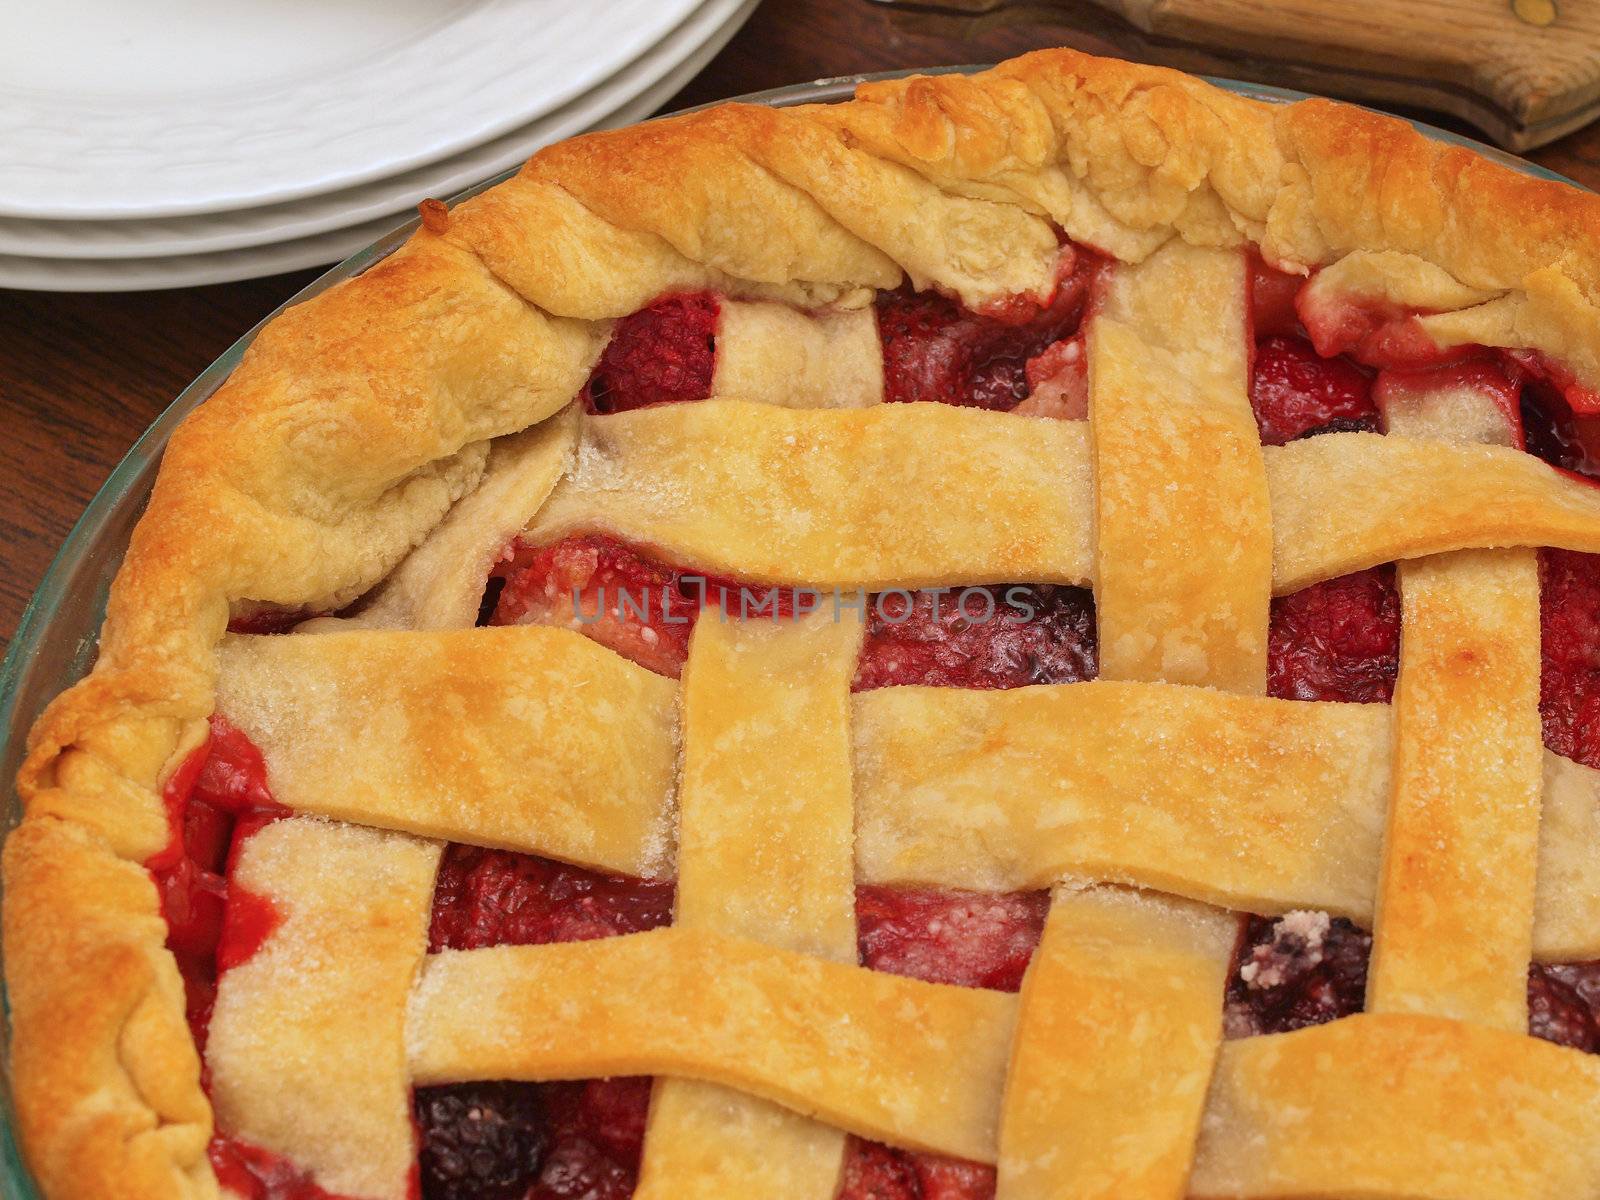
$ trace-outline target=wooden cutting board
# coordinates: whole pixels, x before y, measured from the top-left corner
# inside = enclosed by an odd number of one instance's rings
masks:
[[[1520,150],[1544,144],[1600,117],[1600,0],[1239,0],[872,0],[944,24],[1050,20],[1066,24],[1113,45],[1126,55],[1195,72],[1224,75],[1395,107],[1443,112],[1469,122],[1507,149]]]

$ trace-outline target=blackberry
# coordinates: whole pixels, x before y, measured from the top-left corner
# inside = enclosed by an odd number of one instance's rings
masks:
[[[416,1089],[415,1108],[421,1142],[420,1161],[422,1200],[522,1200],[537,1178],[549,1141],[548,1120],[540,1088],[536,1084],[485,1082]]]

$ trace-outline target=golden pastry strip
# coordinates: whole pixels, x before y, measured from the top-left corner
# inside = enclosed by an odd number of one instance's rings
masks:
[[[716,930],[836,962],[855,964],[856,946],[849,690],[861,641],[861,625],[822,612],[802,621],[725,622],[710,613],[694,627],[683,683],[684,763],[679,802],[679,844],[675,926],[685,929]],[[844,1149],[844,1134],[765,1100],[694,1079],[663,1079],[652,1098],[637,1196],[642,1200],[767,1196],[798,1200],[831,1200],[838,1187]]]
[[[1248,358],[1244,259],[1236,252],[1195,248],[1175,238],[1144,263],[1115,271],[1088,333],[1089,423],[1093,448],[1096,511],[1095,590],[1102,678],[1193,683],[1252,693],[1265,692],[1268,614],[1272,580],[1271,515],[1259,436],[1247,393]],[[1174,300],[1204,296],[1205,304]]]
[[[1320,907],[1370,926],[1390,780],[1390,709],[1376,705],[1308,704],[1169,685],[1097,681],[992,692],[906,686],[868,691],[852,698],[857,877],[864,882],[1011,891],[1046,887],[1061,878],[1129,883],[1252,912]],[[292,808],[471,843],[497,845],[615,872],[669,874],[678,687],[566,630],[527,626],[454,633],[351,632],[321,637],[238,637],[223,643],[219,710],[262,747],[274,796]],[[1600,773],[1547,753],[1534,953],[1544,961],[1600,956]],[[454,694],[474,708],[470,727],[445,719]],[[480,738],[485,749],[470,766],[461,756],[461,738]],[[379,743],[384,725],[404,731]]]
[[[574,472],[556,491],[528,533],[537,542],[594,529],[652,546],[668,560],[748,580],[876,589],[1012,581],[1085,583],[1090,574],[1089,458],[1085,433],[1076,425],[938,404],[879,405],[861,410],[797,410],[767,404],[715,400],[693,404],[667,405],[586,420]]]
[[[328,1192],[384,1200],[406,1200],[416,1155],[404,1037],[405,1009],[416,969],[424,956],[433,885],[440,852],[438,844],[395,834],[307,818],[291,818],[270,824],[244,842],[230,877],[232,911],[251,903],[269,905],[278,922],[252,956],[220,976],[206,1053],[218,1126],[232,1136],[294,1159]]]
[[[219,648],[218,712],[248,735],[264,754],[274,798],[293,809],[444,838],[527,850],[531,839],[549,856],[647,876],[666,870],[671,860],[669,814],[675,780],[677,684],[640,669],[572,631],[529,626],[428,633],[344,632],[302,637],[228,637]]]
[[[1438,1014],[1518,1033],[1527,1032],[1527,970],[1532,944],[1542,780],[1540,713],[1540,584],[1534,550],[1467,550],[1400,564],[1398,579],[1402,608],[1399,673],[1394,698],[1395,764],[1367,994],[1368,1011]],[[1402,434],[1456,439],[1475,429],[1479,438],[1511,439],[1510,425],[1491,400],[1466,388],[1452,387],[1391,396],[1385,411],[1389,427]]]
[[[723,299],[719,308],[713,393],[798,408],[860,408],[879,403],[883,395],[883,365],[873,307],[810,313],[779,302],[746,302]]]
[[[1238,252],[1196,248],[1174,239],[1144,262],[1113,271],[1088,334],[1089,421],[1094,447],[1097,519],[1095,592],[1102,679],[1205,684],[1225,692],[1259,695],[1266,691],[1268,615],[1272,578],[1268,490],[1256,423],[1249,403],[1245,261]],[[1025,978],[1002,1118],[998,1200],[1038,1200],[1065,1195],[1110,1200],[1181,1200],[1221,1032],[1222,995],[1238,927],[1237,916],[1165,894],[1131,894],[1107,887],[1080,892],[1059,889]]]
[[[1277,912],[1303,905],[1370,920],[1389,771],[1389,714],[1386,706],[1298,702],[1228,695],[1197,687],[1100,681],[989,692],[907,686],[865,693],[855,698],[859,874],[870,881],[1005,891],[1047,887],[1062,878],[1129,882],[1249,911]]]
[[[1221,1052],[1189,1191],[1196,1200],[1286,1200],[1346,1196],[1416,1200],[1556,1200],[1600,1194],[1600,1058],[1515,1033],[1435,1017],[1368,1013],[1292,1033],[1230,1041]]]
[[[1015,1013],[1016,997],[991,991],[925,983],[701,930],[672,928],[594,941],[442,953],[428,959],[412,1001],[408,1032],[413,1077],[419,1085],[467,1080],[585,1078],[650,1073],[704,1080],[745,1091],[859,1135],[897,1145],[989,1162],[995,1159],[995,1127]]]
[[[594,529],[651,547],[667,560],[752,581],[871,589],[1028,581],[1088,585],[1093,573],[1093,503],[1088,424],[1035,419],[942,405],[878,405],[862,410],[820,411],[730,399],[649,408],[585,420],[575,466],[527,530],[536,542]],[[1272,519],[1273,589],[1279,595],[1368,566],[1456,549],[1504,546],[1553,546],[1600,553],[1600,489],[1572,479],[1528,455],[1503,447],[1449,445],[1424,439],[1351,433],[1327,435],[1263,450]],[[1237,457],[1239,501],[1260,512],[1246,460]],[[1240,543],[1236,568],[1252,579],[1260,564]],[[1233,527],[1206,511],[1206,539]],[[1157,586],[1154,569],[1142,582],[1130,571],[1127,587]],[[1232,440],[1243,433],[1211,413]]]
[[[1234,916],[1203,905],[1113,888],[1096,888],[1081,892],[1064,891],[1056,898],[1022,988],[1002,1125],[997,1195],[1005,1200],[1040,1200],[1182,1196],[1220,1036],[1221,994],[1239,923]],[[1138,1130],[1130,1129],[1129,1114],[1139,1115]]]
[[[1286,594],[1318,581],[1380,564],[1460,549],[1504,547],[1555,547],[1600,553],[1600,487],[1562,473],[1526,453],[1504,446],[1454,444],[1429,438],[1339,432],[1302,440],[1264,451],[1272,495],[1275,593]]]
[[[1539,597],[1537,564],[1532,550],[1467,551],[1401,564],[1402,627],[1400,669],[1395,695],[1395,756],[1393,792],[1378,894],[1367,1002],[1369,1011],[1432,1013],[1524,1033],[1527,1028],[1526,987],[1532,937],[1542,772],[1539,714]]]

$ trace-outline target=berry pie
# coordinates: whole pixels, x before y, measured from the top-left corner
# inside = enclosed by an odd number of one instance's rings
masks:
[[[554,145],[508,182],[445,211],[385,260],[268,324],[225,386],[178,429],[111,595],[95,668],[37,723],[20,783],[27,815],[5,845],[4,943],[20,1143],[47,1200],[714,1200],[1594,1199],[1600,1186],[1600,199],[1425,139],[1397,120],[1319,100],[1268,106],[1169,71],[1050,50],[980,74],[864,84],[853,103],[782,110],[734,106]]]

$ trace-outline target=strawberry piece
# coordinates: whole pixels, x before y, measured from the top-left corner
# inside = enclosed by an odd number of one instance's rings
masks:
[[[1054,342],[1040,354],[1028,360],[1024,371],[1029,393],[1012,411],[1018,414],[1072,420],[1086,419],[1088,414],[1088,377],[1084,334]]]
[[[1311,344],[1299,337],[1271,336],[1258,343],[1252,371],[1250,397],[1264,445],[1281,445],[1297,438],[1332,428],[1377,431],[1379,414],[1371,395],[1371,376],[1348,359],[1321,357]]]

